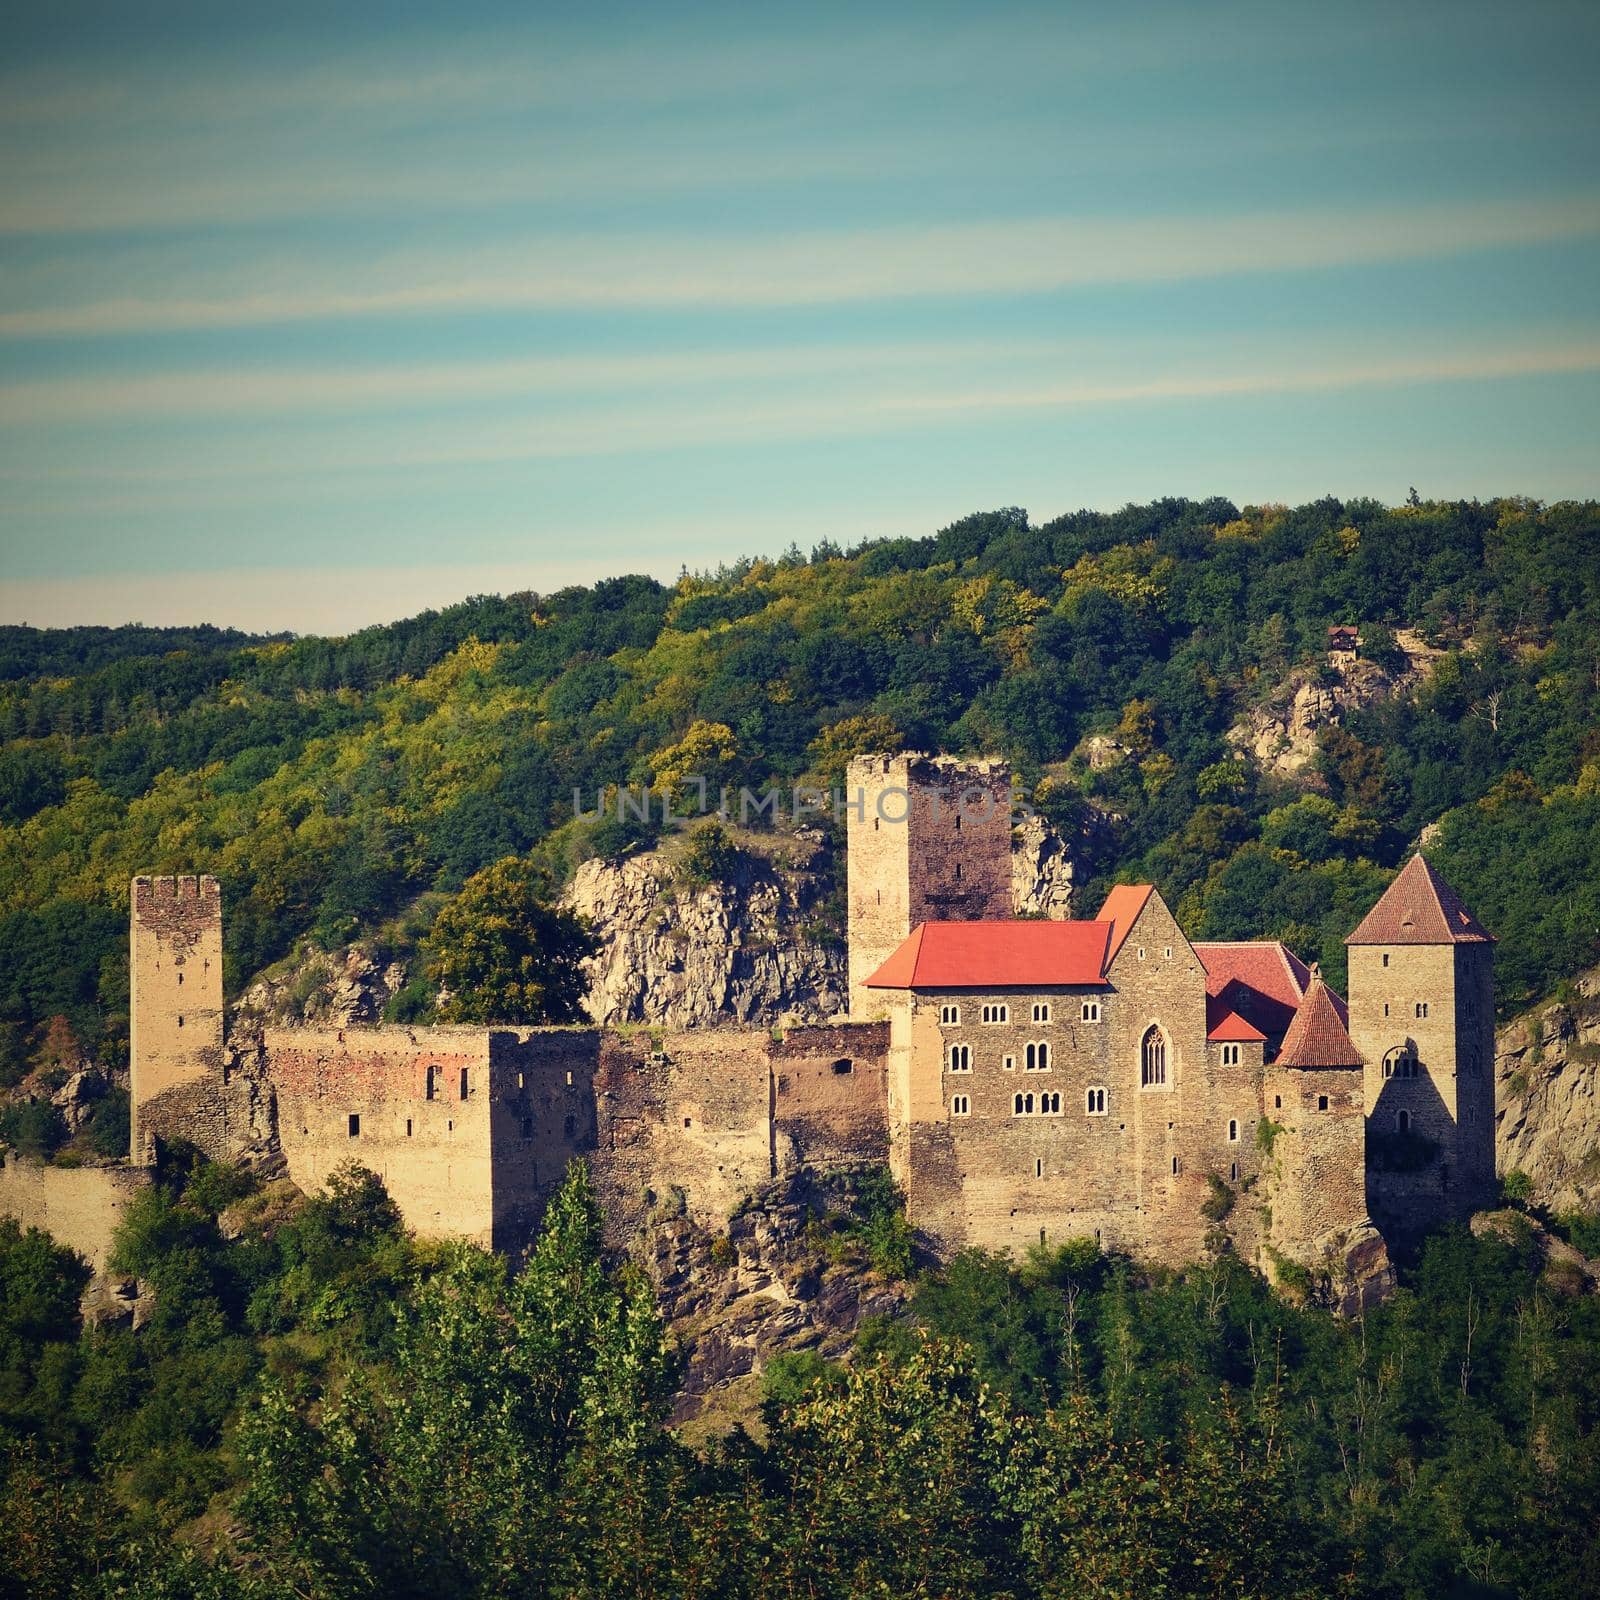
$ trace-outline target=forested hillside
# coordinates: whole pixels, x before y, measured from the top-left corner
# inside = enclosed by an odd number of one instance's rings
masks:
[[[485,863],[532,851],[556,879],[584,855],[626,848],[640,826],[573,822],[573,793],[683,770],[743,783],[835,776],[851,751],[898,746],[1006,754],[1033,800],[1066,830],[1092,805],[1113,820],[1097,830],[1090,896],[1116,875],[1150,874],[1196,936],[1284,936],[1341,975],[1343,938],[1424,826],[1443,820],[1434,848],[1440,867],[1499,935],[1502,1009],[1514,1012],[1600,950],[1600,506],[1524,502],[1383,504],[1329,499],[1294,509],[1173,500],[1033,524],[1016,508],[967,517],[932,536],[747,560],[670,585],[630,576],[546,595],[486,597],[342,639],[253,640],[209,628],[0,632],[0,1007],[4,1073],[18,1074],[57,1015],[110,1062],[126,1049],[126,882],[135,871],[209,871],[224,880],[230,992],[306,937],[333,948],[363,934],[414,943],[444,900]],[[1264,777],[1224,737],[1297,666],[1320,671],[1330,623],[1358,624],[1369,659],[1394,657],[1393,629],[1412,628],[1443,652],[1416,688],[1350,713],[1297,784]],[[1111,759],[1084,758],[1091,735]]]

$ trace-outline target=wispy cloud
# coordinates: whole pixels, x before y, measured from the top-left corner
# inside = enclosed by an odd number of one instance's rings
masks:
[[[39,305],[0,313],[0,335],[14,338],[231,328],[309,320],[515,310],[797,306],[941,296],[1040,294],[1098,284],[1154,282],[1423,259],[1600,234],[1600,196],[1584,192],[1553,199],[1395,208],[1294,210],[1226,216],[1119,218],[1042,217],[944,225],[801,232],[756,237],[560,236],[444,253],[413,252],[357,268],[353,262],[216,270],[210,292],[187,290]]]

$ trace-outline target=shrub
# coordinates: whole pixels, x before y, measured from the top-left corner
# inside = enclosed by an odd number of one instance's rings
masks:
[[[725,882],[734,874],[740,859],[740,852],[722,825],[715,821],[709,821],[694,828],[689,835],[688,842],[678,867],[678,880],[687,886],[698,887]]]
[[[85,1128],[90,1147],[99,1155],[110,1158],[128,1155],[131,1132],[130,1121],[130,1104],[128,1091],[113,1087],[90,1111]]]
[[[1525,1171],[1513,1170],[1504,1176],[1501,1186],[1502,1199],[1506,1204],[1521,1206],[1526,1204],[1533,1194],[1533,1183],[1531,1178]]]
[[[1214,1173],[1207,1173],[1207,1180],[1210,1192],[1200,1207],[1202,1215],[1208,1220],[1220,1224],[1231,1214],[1235,1204],[1234,1191]]]
[[[37,1159],[45,1159],[66,1139],[67,1131],[58,1109],[45,1101],[26,1101],[9,1106],[0,1112],[0,1139],[11,1145],[22,1154]]]

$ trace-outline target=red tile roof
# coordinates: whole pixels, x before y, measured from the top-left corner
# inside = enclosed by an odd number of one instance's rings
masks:
[[[1041,988],[1068,985],[1103,985],[1109,927],[1101,921],[976,921],[921,923],[866,982],[869,987],[901,989],[935,989],[1025,987]]]
[[[1110,937],[1105,957],[1107,968],[1115,958],[1132,927],[1154,890],[1151,884],[1115,885],[1108,894],[1096,918],[1097,923],[1110,923]]]
[[[1309,969],[1279,941],[1203,942],[1193,946],[1206,972],[1208,998],[1239,1014],[1271,1041],[1280,1041],[1290,1025],[1310,979]]]
[[[1338,999],[1314,971],[1309,989],[1290,1026],[1274,1064],[1278,1066],[1305,1068],[1360,1068],[1365,1062],[1350,1038]]]
[[[1493,941],[1493,937],[1470,914],[1447,883],[1419,852],[1408,861],[1355,931],[1345,941],[1347,945],[1445,944]]]
[[[1267,1036],[1237,1013],[1228,1008],[1225,1003],[1208,997],[1207,1004],[1207,1039],[1214,1042],[1264,1042]]]

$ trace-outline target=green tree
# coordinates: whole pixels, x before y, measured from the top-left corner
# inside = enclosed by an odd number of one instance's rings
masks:
[[[526,859],[509,857],[473,875],[456,898],[440,911],[430,938],[429,979],[449,996],[438,1009],[445,1020],[467,1022],[499,1021],[569,1023],[581,1020],[586,985],[580,965],[594,950],[594,941],[580,918],[551,904],[547,875]]]

